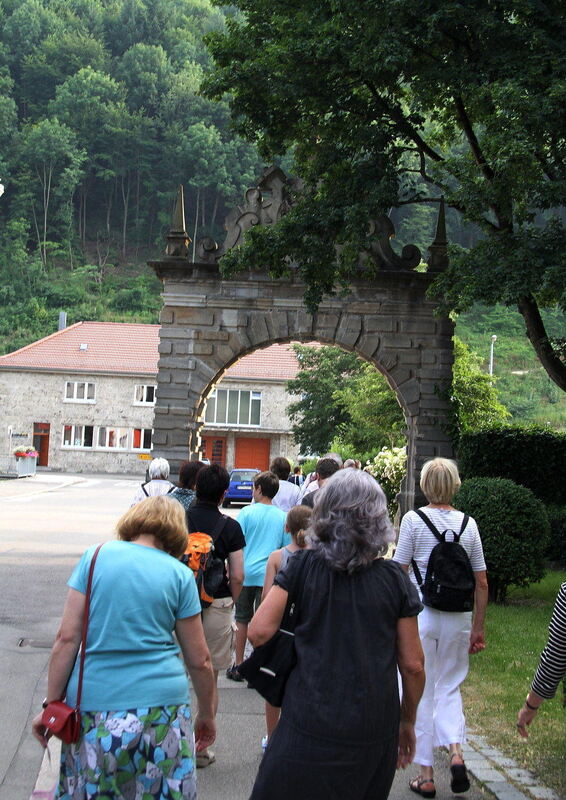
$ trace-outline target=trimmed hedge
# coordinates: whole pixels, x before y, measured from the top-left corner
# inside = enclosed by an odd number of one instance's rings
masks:
[[[566,506],[566,435],[537,428],[523,428],[503,427],[462,434],[458,447],[458,461],[461,474],[464,478],[479,477],[497,477],[506,478],[532,490],[539,499],[558,505]]]
[[[562,566],[566,566],[566,507],[550,505],[546,508],[550,525],[550,536],[546,551],[546,556],[548,560]]]
[[[549,537],[549,522],[545,507],[534,495],[530,489],[503,478],[472,478],[464,481],[454,500],[454,506],[473,517],[477,523],[482,540],[488,573],[490,598],[498,603],[505,600],[509,587],[513,585],[524,587],[541,579],[544,574],[544,559]]]

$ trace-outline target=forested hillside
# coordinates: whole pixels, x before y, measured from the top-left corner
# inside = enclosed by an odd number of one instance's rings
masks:
[[[230,127],[228,100],[213,102],[199,95],[200,82],[211,61],[202,36],[223,27],[232,9],[203,0],[0,0],[0,181],[6,189],[0,199],[0,353],[11,351],[55,330],[59,311],[66,310],[69,323],[87,319],[157,322],[160,285],[145,263],[162,252],[176,188],[180,182],[185,186],[188,232],[194,240],[207,233],[221,238],[223,219],[264,167],[254,147],[235,136]],[[517,417],[566,426],[564,396],[547,378],[526,341],[520,316],[501,307],[494,309],[475,308],[458,319],[458,335],[488,361],[491,334],[497,334],[495,370],[502,400]],[[437,207],[423,204],[393,211],[399,245],[414,241],[425,252],[433,236]],[[449,241],[468,247],[477,241],[478,231],[448,212]],[[563,315],[547,313],[551,334],[565,337]]]
[[[224,25],[224,13],[203,0],[0,0],[0,181],[6,189],[0,201],[0,320],[3,349],[11,348],[45,332],[50,309],[80,307],[80,317],[88,318],[144,312],[147,304],[154,320],[156,285],[150,276],[136,277],[137,266],[161,249],[177,184],[184,183],[188,213],[187,224],[193,239],[220,230],[226,211],[253,181],[261,168],[255,149],[230,133],[228,103],[204,100],[197,92],[209,59],[202,35]]]

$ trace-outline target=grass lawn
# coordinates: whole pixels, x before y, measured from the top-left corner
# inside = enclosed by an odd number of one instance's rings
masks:
[[[560,798],[566,798],[566,710],[562,706],[562,688],[560,684],[555,698],[544,703],[530,729],[529,739],[523,740],[516,732],[516,717],[528,691],[537,666],[540,653],[546,641],[548,625],[557,591],[566,578],[566,571],[551,571],[541,582],[526,589],[511,591],[505,605],[490,605],[487,612],[486,631],[487,650],[470,658],[470,673],[463,687],[465,711],[469,727],[486,737],[489,743],[514,758],[519,765],[534,772],[543,784],[553,789]]]

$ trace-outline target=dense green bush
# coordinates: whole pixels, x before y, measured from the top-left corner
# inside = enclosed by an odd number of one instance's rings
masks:
[[[548,560],[566,567],[566,506],[548,505],[546,508],[550,526],[550,532],[546,554]]]
[[[538,498],[555,504],[566,505],[566,435],[539,428],[501,427],[463,434],[458,446],[458,460],[461,473],[464,478],[477,477],[498,477],[507,478],[532,490]]]
[[[467,513],[475,519],[478,525],[483,544],[488,573],[490,598],[498,603],[504,601],[510,586],[526,586],[541,579],[544,574],[544,559],[549,537],[549,522],[545,507],[534,495],[530,489],[503,478],[472,478],[464,481],[454,501],[455,507]]]

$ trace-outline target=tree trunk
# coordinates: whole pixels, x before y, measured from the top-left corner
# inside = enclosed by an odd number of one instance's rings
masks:
[[[197,194],[195,206],[195,220],[193,236],[192,261],[194,264],[196,255],[196,241],[198,226],[199,205],[200,199],[200,186],[197,189]]]
[[[218,190],[215,194],[215,199],[214,204],[211,221],[211,234],[213,232],[219,204],[219,195]]]
[[[518,309],[525,321],[527,335],[540,362],[552,381],[564,391],[566,391],[566,364],[562,361],[554,350],[550,342],[535,298],[530,294],[518,299]]]
[[[130,189],[130,177],[128,172],[127,179],[127,186],[126,188],[124,175],[121,179],[121,190],[123,202],[123,215],[122,238],[122,255],[124,260],[126,260],[126,240],[128,216]]]

